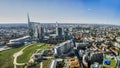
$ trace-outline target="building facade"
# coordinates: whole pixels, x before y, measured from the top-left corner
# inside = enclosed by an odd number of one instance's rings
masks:
[[[40,39],[42,39],[44,34],[44,30],[40,23],[36,22],[31,22],[28,14],[28,24],[29,34],[31,38]]]

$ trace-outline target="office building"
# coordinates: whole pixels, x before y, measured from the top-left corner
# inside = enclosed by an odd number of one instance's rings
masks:
[[[44,34],[44,30],[40,23],[36,22],[31,22],[29,16],[30,15],[26,15],[28,16],[28,22],[29,34],[31,38],[40,39],[42,39]]]
[[[54,55],[55,57],[59,57],[63,55],[68,53],[69,51],[70,53],[70,48],[71,50],[74,46],[73,42],[70,41],[72,40],[68,40],[64,42],[57,45],[54,49]]]
[[[56,35],[58,36],[62,36],[63,34],[63,28],[58,26],[60,25],[56,22]]]

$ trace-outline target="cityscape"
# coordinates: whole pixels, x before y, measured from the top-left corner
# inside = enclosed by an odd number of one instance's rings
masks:
[[[70,0],[70,3],[66,0],[64,1],[60,0],[56,1],[51,1],[51,2],[47,0],[45,1],[45,6],[41,9],[49,9],[51,5],[47,5],[48,3],[52,3],[54,7],[49,11],[43,11],[46,12],[51,12],[51,10],[57,8],[57,9],[61,6],[59,5],[69,4],[70,6],[74,6],[74,5],[79,3],[81,4],[82,2],[87,3],[87,7],[91,6],[91,10],[90,8],[86,10],[81,8],[80,10],[82,11],[84,10],[85,15],[84,17],[82,15],[80,18],[84,19],[83,18],[86,16],[90,18],[91,20],[87,19],[86,17],[84,21],[75,17],[78,22],[73,22],[74,16],[70,16],[73,19],[63,20],[61,19],[57,20],[57,16],[56,18],[52,19],[52,16],[48,19],[47,16],[49,17],[49,15],[48,14],[45,18],[44,14],[42,19],[41,17],[42,22],[36,22],[36,20],[38,21],[35,16],[37,13],[41,13],[42,11],[43,10],[37,12],[36,10],[28,10],[29,12],[27,12],[24,10],[26,13],[25,17],[25,23],[21,21],[24,21],[22,18],[18,20],[17,16],[15,15],[21,16],[21,15],[22,11],[17,11],[18,9],[19,3],[25,3],[23,8],[26,7],[26,4],[30,3],[32,8],[30,9],[34,9],[37,6],[41,6],[42,3],[42,6],[44,2],[41,0],[41,1],[35,1],[31,0],[29,1],[25,0],[25,1],[22,0],[18,2],[11,0],[10,2],[8,0],[4,1],[0,1],[2,2],[1,4],[7,3],[13,4],[13,2],[17,4],[13,8],[17,7],[15,12],[20,12],[21,12],[17,14],[13,12],[12,18],[16,17],[12,22],[11,19],[13,18],[7,19],[10,17],[3,19],[2,20],[2,15],[1,11],[4,11],[5,9],[0,11],[1,16],[0,17],[0,68],[120,68],[120,20],[117,18],[120,18],[119,14],[117,11],[120,9],[114,10],[113,8],[116,8],[116,4],[120,5],[119,1],[113,2],[112,0],[108,1],[98,0],[100,1],[92,0],[90,1],[86,0],[76,1]],[[108,16],[105,16],[107,13],[103,14],[101,12],[101,15],[99,16],[97,12],[92,12],[93,8],[99,9],[96,4],[100,5],[98,6],[104,5],[105,7],[102,6],[103,10],[108,11]],[[69,12],[66,12],[68,10],[64,9],[66,7],[60,7],[66,11],[63,11],[65,12],[63,16],[64,19],[65,15],[69,14],[67,15],[69,16],[71,11]],[[89,17],[89,12],[94,16],[92,13],[97,13],[95,18],[93,18]],[[75,8],[72,8],[78,15],[77,17],[79,17],[79,13]],[[97,19],[102,17],[99,17],[101,16],[105,19],[103,21],[99,21],[102,19]],[[112,5],[104,4],[102,4],[106,2],[110,4]],[[111,18],[112,14],[116,19]],[[115,13],[111,11],[116,11],[116,14],[118,15],[114,15]],[[39,5],[35,5],[39,2],[41,4]],[[50,14],[51,15],[56,16],[57,15],[53,15],[57,13]],[[43,22],[44,20],[46,21],[47,19],[47,23]],[[33,12],[36,11],[36,14],[30,12],[32,12]],[[58,16],[62,16],[63,15],[58,14]],[[54,23],[50,21],[54,20]],[[70,7],[66,5],[67,7],[68,8]],[[85,6],[84,4],[84,8],[86,8]],[[109,6],[109,8],[107,7],[105,6]],[[62,14],[63,12],[59,12]],[[8,20],[7,24],[6,20]],[[93,23],[93,21],[95,22],[97,23]],[[1,6],[0,9],[2,9]],[[95,5],[93,6],[90,5]],[[110,10],[110,15],[109,13]]]

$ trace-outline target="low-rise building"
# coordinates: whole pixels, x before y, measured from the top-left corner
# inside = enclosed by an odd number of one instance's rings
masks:
[[[29,41],[30,36],[25,36],[20,38],[9,40],[9,43],[7,43],[7,46],[13,47],[17,47],[21,45],[24,45],[25,42]]]

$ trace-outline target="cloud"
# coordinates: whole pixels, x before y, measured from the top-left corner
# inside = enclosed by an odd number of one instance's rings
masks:
[[[88,8],[88,11],[91,11],[93,9]]]

